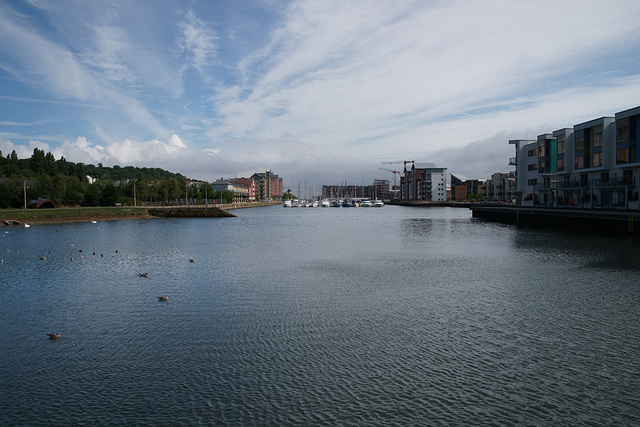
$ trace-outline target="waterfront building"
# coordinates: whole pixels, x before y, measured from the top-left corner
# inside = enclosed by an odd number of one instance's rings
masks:
[[[251,201],[255,201],[255,182],[253,179],[241,177],[242,178],[235,178],[229,179],[229,183],[230,182],[237,185],[239,185],[247,188],[246,195],[246,200]]]
[[[254,173],[250,179],[254,180],[255,186],[255,198],[260,201],[275,200],[282,200],[283,192],[283,179],[269,170],[266,171]]]
[[[508,190],[507,194],[517,205],[528,206],[631,209],[638,209],[638,197],[637,182],[640,175],[640,154],[637,149],[637,139],[640,129],[640,106],[616,113],[614,117],[605,116],[574,125],[573,128],[565,128],[539,135],[535,141],[527,140],[510,140],[509,143],[515,145],[516,157],[509,160],[510,164],[516,166],[516,186]]]
[[[447,182],[446,178],[447,172],[447,168],[438,168],[432,163],[405,163],[404,174],[401,178],[401,201],[447,201]]]
[[[507,189],[509,186],[509,180],[511,179],[515,180],[515,174],[503,173],[498,172],[493,174],[490,179],[486,181],[485,190],[485,200],[492,202],[507,202]]]

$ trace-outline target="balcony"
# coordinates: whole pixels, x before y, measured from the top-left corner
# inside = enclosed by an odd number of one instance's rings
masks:
[[[630,186],[635,187],[635,181],[636,181],[635,177],[631,179],[627,178],[612,177],[606,180],[597,179],[591,180],[591,187],[617,187]]]
[[[510,158],[509,159],[509,165],[517,165],[517,157],[512,157]]]

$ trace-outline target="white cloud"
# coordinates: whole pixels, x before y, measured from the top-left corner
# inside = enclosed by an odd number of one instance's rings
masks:
[[[178,41],[178,45],[183,53],[186,57],[189,64],[200,71],[215,58],[217,50],[216,39],[218,38],[213,30],[201,19],[200,19],[190,10],[185,15],[183,20],[177,24],[181,32]]]

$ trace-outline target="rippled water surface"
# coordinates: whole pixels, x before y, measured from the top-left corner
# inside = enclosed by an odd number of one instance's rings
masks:
[[[625,239],[580,236],[514,228],[473,220],[468,209],[395,207],[373,208],[286,209],[278,206],[235,211],[237,218],[128,220],[2,228],[0,242],[0,425],[150,424],[159,425],[636,425],[640,424],[640,245]],[[46,333],[61,332],[61,340],[49,340]],[[167,294],[169,302],[159,302],[157,296]]]

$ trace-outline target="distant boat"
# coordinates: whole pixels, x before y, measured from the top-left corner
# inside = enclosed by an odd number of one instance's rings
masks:
[[[384,203],[380,200],[375,200],[373,203],[373,207],[383,207],[384,205]]]
[[[364,207],[372,207],[373,205],[371,201],[369,200],[363,200],[361,206]]]
[[[288,208],[292,207],[292,203],[290,199],[289,200],[285,200],[283,204],[283,207]]]
[[[322,200],[321,205],[321,207],[330,207],[330,202],[327,200]]]

